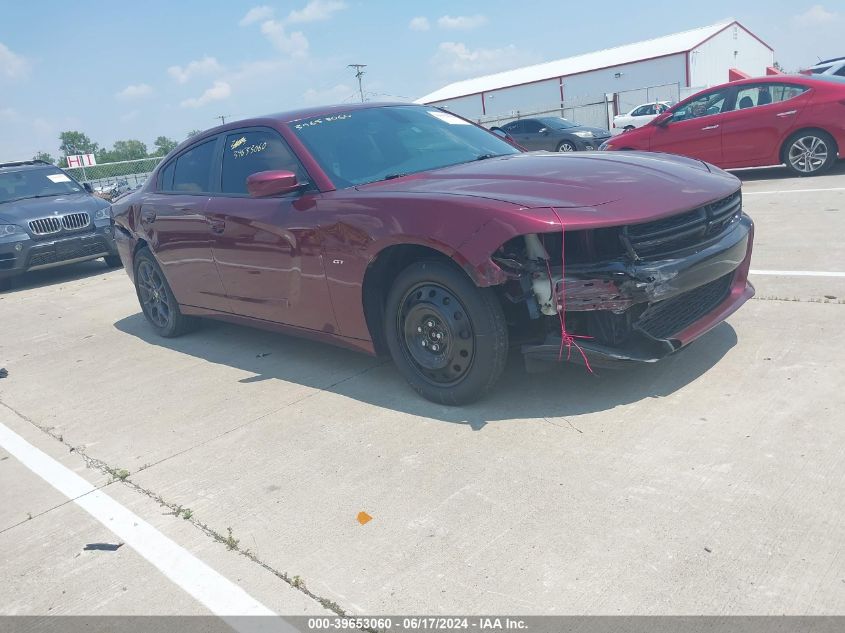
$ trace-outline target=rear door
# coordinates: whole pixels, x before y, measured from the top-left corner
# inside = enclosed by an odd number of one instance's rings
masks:
[[[157,191],[145,197],[139,211],[140,227],[151,247],[179,304],[230,312],[230,306],[212,256],[212,235],[205,214],[211,191],[212,166],[218,138],[214,137],[200,142],[186,149],[164,166],[158,175]]]
[[[726,166],[749,166],[780,163],[780,149],[786,138],[795,127],[803,108],[809,102],[809,88],[796,84],[788,84],[777,82],[759,82],[738,87],[734,108],[731,112],[725,114],[722,131],[723,147],[723,161]]]
[[[651,137],[651,150],[678,154],[706,161],[718,165],[722,164],[722,126],[724,122],[725,113],[732,109],[735,89],[731,86],[708,92],[674,110],[672,119],[665,126],[656,126]]]
[[[309,176],[280,134],[271,128],[251,127],[228,132],[221,146],[219,183],[205,211],[214,232],[213,252],[229,301],[237,314],[259,319],[325,331],[336,331],[336,323],[330,301],[324,267],[322,233],[318,230],[317,189],[310,184],[293,193],[268,198],[251,198],[247,193],[246,178],[259,171],[282,170],[294,172],[299,182],[309,183]]]

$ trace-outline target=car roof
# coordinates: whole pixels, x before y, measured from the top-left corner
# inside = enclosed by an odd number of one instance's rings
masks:
[[[436,108],[438,106],[427,106],[406,102],[365,102],[361,103],[338,104],[318,106],[241,119],[205,130],[181,142],[178,147],[174,149],[173,153],[180,151],[185,147],[194,143],[199,140],[225,132],[246,127],[259,126],[272,126],[280,124],[286,125],[292,122],[314,117],[325,116],[374,108],[393,106],[421,107]]]
[[[41,160],[30,160],[28,161],[22,161],[0,162],[0,172],[5,172],[18,171],[30,169],[42,168],[46,166],[51,167],[56,167],[52,164]]]
[[[813,66],[813,68],[824,65],[829,64],[836,62],[845,62],[845,56],[841,57],[833,58],[825,60],[822,60]]]

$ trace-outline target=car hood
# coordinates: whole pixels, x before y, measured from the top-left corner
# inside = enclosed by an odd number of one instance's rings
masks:
[[[0,203],[0,221],[8,223],[19,223],[55,215],[63,215],[68,213],[85,211],[90,213],[110,205],[104,200],[83,192],[79,192],[52,197],[23,199],[10,202]]]
[[[532,152],[500,157],[442,168],[358,187],[360,191],[410,194],[474,196],[508,202],[527,208],[552,207],[562,209],[589,208],[609,205],[614,208],[626,207],[626,214],[644,220],[708,203],[736,191],[741,183],[735,177],[700,161],[674,155],[645,152],[592,152],[566,153]]]

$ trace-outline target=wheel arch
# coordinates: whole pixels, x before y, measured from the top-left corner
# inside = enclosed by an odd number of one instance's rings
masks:
[[[479,285],[477,280],[467,271],[467,267],[462,265],[447,252],[432,246],[415,243],[400,243],[386,246],[377,252],[366,268],[362,285],[362,301],[366,324],[377,355],[384,355],[388,353],[384,329],[384,308],[387,295],[396,277],[411,264],[426,260],[446,262],[463,271],[475,285]]]
[[[800,127],[788,134],[782,143],[778,155],[781,162],[785,164],[787,162],[787,158],[786,154],[790,143],[796,136],[814,132],[820,132],[825,134],[832,140],[833,144],[834,153],[838,154],[841,148],[839,148],[835,137],[832,133],[821,127],[817,126],[806,126],[804,127]]]

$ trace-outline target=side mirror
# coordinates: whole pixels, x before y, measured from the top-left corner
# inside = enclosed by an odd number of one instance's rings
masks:
[[[89,182],[83,182],[82,185],[84,190],[89,193],[94,193],[94,189],[93,188]]]
[[[656,116],[653,120],[654,125],[665,127],[671,120],[673,116],[673,112],[666,111]]]
[[[284,194],[292,192],[300,188],[305,183],[298,183],[296,175],[292,172],[283,170],[272,170],[254,173],[247,177],[246,183],[248,192],[251,197],[265,197]]]
[[[491,132],[504,139],[509,139],[511,138],[509,134],[508,134],[502,129],[498,127],[494,127],[490,129]]]

